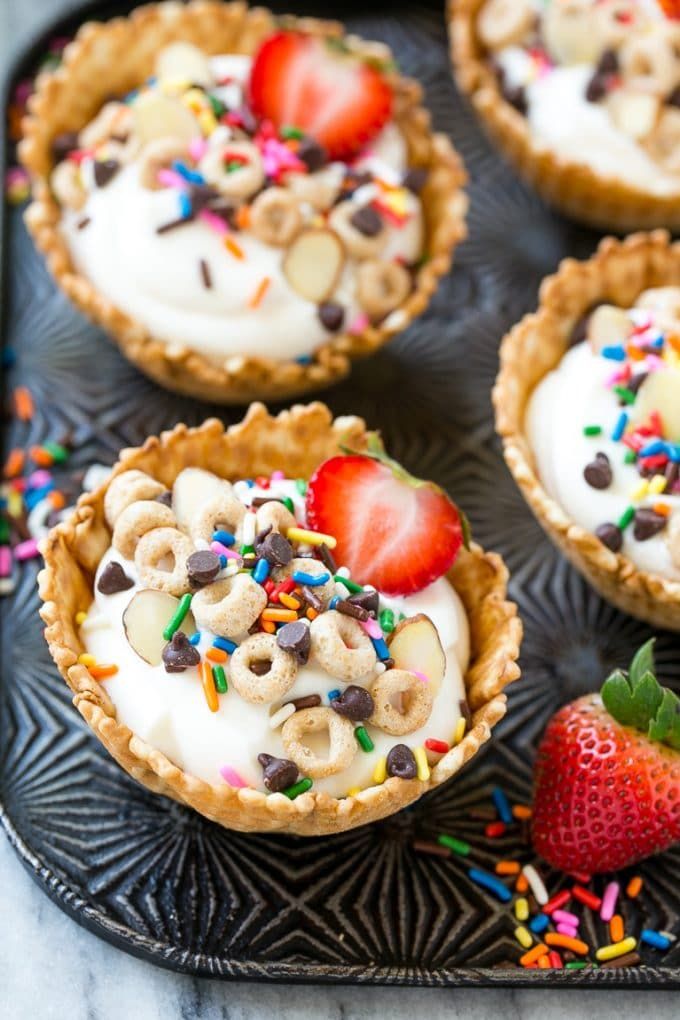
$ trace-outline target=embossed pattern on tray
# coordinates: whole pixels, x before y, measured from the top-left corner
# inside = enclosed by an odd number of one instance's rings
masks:
[[[34,565],[23,568],[16,594],[1,604],[0,791],[5,829],[26,866],[51,897],[80,922],[122,948],[172,968],[211,976],[417,984],[680,985],[680,944],[662,957],[649,951],[644,969],[546,973],[519,970],[511,913],[468,881],[466,861],[417,856],[411,839],[452,832],[473,844],[471,860],[491,869],[496,858],[526,851],[515,834],[489,843],[469,811],[487,805],[495,782],[524,802],[529,796],[533,747],[550,714],[563,702],[593,688],[611,666],[624,663],[651,631],[604,604],[546,541],[504,467],[492,426],[490,399],[500,337],[517,318],[534,306],[539,282],[566,254],[585,256],[598,238],[554,216],[518,182],[494,154],[452,86],[440,4],[400,4],[383,15],[355,15],[347,4],[322,12],[347,18],[352,30],[390,42],[404,71],[422,80],[436,127],[449,133],[466,159],[471,179],[470,236],[424,317],[377,356],[356,366],[350,380],[322,395],[336,413],[354,412],[381,429],[391,452],[416,472],[442,483],[469,513],[477,540],[503,553],[513,573],[511,592],[526,623],[522,679],[510,693],[510,710],[491,743],[457,779],[390,820],[336,837],[310,840],[233,834],[136,785],[112,762],[75,713],[46,650],[37,613]],[[80,443],[69,468],[114,460],[118,450],[181,420],[195,424],[212,412],[231,422],[241,415],[164,393],[137,373],[56,291],[15,210],[6,217],[4,339],[18,354],[8,385],[30,384],[38,408],[31,426],[10,426],[4,445],[29,445],[72,427]],[[680,854],[676,850],[641,866],[647,890],[642,902],[625,904],[631,926],[676,930],[680,921]],[[658,634],[659,674],[680,691],[677,637]],[[589,938],[602,941],[605,932],[590,928]]]

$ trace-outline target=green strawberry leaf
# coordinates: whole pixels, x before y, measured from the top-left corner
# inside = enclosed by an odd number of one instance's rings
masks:
[[[675,750],[680,750],[680,698],[673,692],[661,686],[655,676],[653,654],[654,638],[640,648],[631,662],[630,671],[616,670],[606,679],[601,690],[602,701],[609,714],[623,726],[629,726],[647,734],[651,740],[664,743]]]
[[[621,670],[615,670],[606,680],[601,690],[602,701],[608,713],[622,725],[635,726],[636,720],[633,705],[631,687],[627,675]]]
[[[680,698],[670,690],[666,688],[659,708],[654,719],[650,722],[648,733],[649,738],[658,742],[662,742],[676,750],[680,750]]]
[[[654,649],[655,639],[653,638],[641,646],[632,659],[629,673],[631,682],[634,686],[641,677],[646,673],[654,674],[655,670],[654,661]]]

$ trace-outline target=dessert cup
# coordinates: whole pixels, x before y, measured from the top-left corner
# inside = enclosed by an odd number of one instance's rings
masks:
[[[659,627],[680,631],[680,582],[640,569],[626,556],[610,550],[594,534],[574,522],[545,489],[538,474],[534,456],[527,436],[526,413],[531,394],[544,377],[559,364],[569,347],[576,323],[598,303],[606,302],[628,309],[645,289],[680,284],[680,244],[671,242],[666,231],[634,234],[622,241],[606,237],[589,261],[563,260],[557,273],[543,281],[538,312],[526,316],[503,340],[500,352],[500,368],[493,394],[497,431],[502,439],[506,463],[530,508],[552,541],[600,594],[619,609]]]
[[[194,430],[178,424],[173,431],[148,439],[142,447],[123,451],[108,481],[96,491],[82,496],[73,513],[50,533],[43,545],[45,564],[39,579],[46,638],[53,658],[73,694],[74,704],[109,752],[128,773],[153,792],[169,796],[226,827],[246,831],[276,831],[309,835],[336,833],[390,815],[452,777],[490,737],[491,729],[506,714],[505,686],[519,676],[517,661],[522,628],[514,605],[506,600],[507,571],[500,557],[473,545],[461,550],[447,578],[463,602],[470,628],[470,660],[464,683],[472,718],[466,735],[436,763],[427,781],[388,778],[385,782],[340,799],[312,790],[291,800],[282,794],[267,795],[254,789],[212,785],[184,772],[119,721],[104,682],[98,682],[78,659],[83,650],[74,618],[92,603],[95,570],[112,540],[104,515],[104,499],[111,479],[129,469],[141,469],[168,487],[186,466],[199,467],[231,479],[268,474],[277,469],[294,476],[309,477],[319,462],[339,452],[340,443],[362,451],[369,437],[362,420],[351,416],[333,420],[326,406],[319,403],[294,407],[273,419],[261,404],[252,404],[243,422],[226,430],[213,418]]]
[[[156,55],[173,41],[189,42],[208,55],[229,53],[252,55],[265,38],[281,26],[321,36],[341,38],[343,29],[337,23],[291,18],[278,19],[264,8],[249,9],[245,4],[192,0],[187,5],[171,2],[146,5],[110,22],[85,24],[66,48],[62,65],[53,73],[40,75],[24,121],[20,157],[31,176],[33,197],[26,213],[27,226],[57,283],[82,312],[107,332],[128,359],[163,387],[196,397],[224,403],[239,403],[258,398],[277,400],[332,384],[348,373],[352,359],[372,353],[424,311],[440,277],[449,270],[453,249],[465,236],[466,197],[461,189],[466,177],[461,162],[447,138],[430,130],[430,117],[420,104],[421,90],[417,83],[391,72],[388,77],[394,97],[392,118],[406,142],[410,165],[429,171],[421,194],[427,257],[415,271],[412,291],[393,312],[378,321],[329,335],[310,357],[280,361],[242,351],[225,358],[211,357],[192,348],[189,342],[165,342],[103,295],[86,276],[75,268],[69,246],[60,230],[61,210],[49,186],[55,137],[81,129],[111,96],[124,96],[152,75]],[[353,40],[353,46],[370,52],[370,44]]]
[[[607,175],[597,172],[584,162],[567,158],[538,143],[532,136],[527,118],[505,98],[479,38],[476,26],[479,13],[486,0],[449,0],[448,12],[451,54],[456,81],[460,89],[469,99],[489,136],[513,167],[546,201],[571,218],[599,229],[624,233],[632,230],[666,228],[675,231],[680,227],[680,193],[656,194],[628,183],[614,174]]]

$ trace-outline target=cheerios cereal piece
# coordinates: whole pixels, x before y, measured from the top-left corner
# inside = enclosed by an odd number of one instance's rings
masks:
[[[225,483],[218,493],[203,504],[199,512],[193,516],[189,523],[189,532],[194,542],[201,540],[210,542],[214,533],[219,530],[225,530],[232,534],[237,535],[246,512],[244,505],[240,502],[234,494],[229,483]]]
[[[256,237],[264,243],[272,246],[283,247],[290,243],[303,226],[303,218],[298,200],[290,191],[279,187],[271,187],[259,194],[250,208],[250,228]]]
[[[376,260],[366,260],[357,267],[357,300],[369,316],[375,319],[383,317],[396,308],[407,298],[412,289],[412,278],[407,269],[399,263]]]
[[[311,624],[311,653],[314,659],[333,676],[347,682],[359,679],[372,671],[377,660],[376,653],[369,637],[357,621],[334,610],[330,610],[319,615]]]
[[[279,532],[285,537],[289,528],[297,527],[297,523],[293,514],[281,503],[273,501],[264,504],[257,509],[256,516],[256,531],[259,533],[271,527],[273,531]]]
[[[314,707],[298,711],[285,722],[282,728],[281,735],[286,754],[298,767],[303,774],[313,779],[319,779],[339,773],[349,767],[357,751],[358,745],[354,735],[353,723],[326,707]],[[304,743],[303,738],[306,734],[321,732],[327,730],[330,744],[328,758],[322,758]]]
[[[135,552],[135,563],[139,573],[140,580],[144,586],[161,590],[178,597],[190,590],[190,586],[186,562],[193,551],[193,545],[190,539],[176,528],[162,527],[148,532],[140,539]]]
[[[198,627],[207,629],[218,635],[234,639],[246,633],[257,619],[267,603],[267,593],[249,574],[237,574],[231,577],[224,578],[207,585],[195,594],[192,603],[192,609]]]
[[[186,142],[178,138],[165,137],[153,139],[144,146],[139,159],[139,179],[142,187],[152,190],[157,190],[164,186],[158,180],[159,171],[170,167],[174,161],[186,159],[188,152],[188,146]]]
[[[275,634],[258,633],[247,638],[234,652],[230,660],[229,673],[230,679],[238,693],[247,701],[257,704],[270,703],[283,697],[294,685],[298,668],[296,658],[291,654],[278,646]],[[268,670],[253,672],[250,667],[255,663],[264,666],[269,665]]]
[[[257,147],[249,141],[226,141],[209,148],[200,163],[199,168],[208,182],[213,185],[227,198],[247,199],[256,194],[265,183],[265,174],[261,154]]]
[[[671,33],[665,30],[665,26],[659,26],[645,33],[631,33],[622,46],[619,55],[619,61],[624,83],[628,83],[634,89],[664,97],[669,94],[678,83],[678,58]]]
[[[323,563],[319,560],[306,557],[295,557],[285,566],[277,568],[272,574],[273,580],[278,583],[298,572],[318,577],[330,573]],[[335,581],[331,574],[328,581],[320,585],[316,585],[311,588],[315,596],[319,598],[324,607],[328,605],[331,599],[335,594]]]
[[[388,669],[375,679],[370,692],[374,700],[375,709],[368,722],[392,735],[401,735],[413,732],[425,725],[431,714],[434,699],[431,686],[413,673],[398,669]],[[403,711],[399,711],[394,703],[397,698],[401,700]]]
[[[94,119],[81,130],[78,137],[79,146],[84,149],[94,149],[113,138],[125,138],[132,129],[132,111],[127,104],[116,101],[110,101],[104,105]]]
[[[112,529],[118,517],[131,503],[141,500],[152,500],[166,491],[163,485],[146,473],[136,469],[124,472],[116,476],[108,486],[104,499],[104,511],[107,522]]]
[[[174,528],[176,524],[175,516],[170,508],[159,502],[152,500],[140,500],[132,503],[123,510],[116,519],[112,539],[112,544],[125,559],[133,559],[136,547],[142,536],[154,529],[163,527]]]

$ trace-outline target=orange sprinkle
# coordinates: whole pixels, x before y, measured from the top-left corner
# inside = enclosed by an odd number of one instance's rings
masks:
[[[631,360],[635,360],[639,361],[644,359],[646,357],[646,353],[639,348],[632,345],[628,345],[626,353]]]
[[[623,940],[625,933],[623,917],[619,914],[614,914],[609,923],[609,928],[611,940],[612,943],[617,943]]]
[[[236,258],[240,260],[244,260],[245,256],[244,252],[234,239],[229,234],[225,234],[223,238],[223,242],[228,251]]]
[[[53,509],[58,510],[63,509],[66,503],[65,495],[60,490],[52,490],[47,497]]]
[[[14,478],[21,474],[25,463],[25,456],[24,451],[18,448],[14,448],[9,453],[3,469],[3,476],[8,479]]]
[[[54,459],[51,453],[47,450],[39,446],[32,446],[29,451],[29,454],[34,464],[40,467],[49,467],[54,463]]]
[[[544,956],[539,957],[538,961],[538,969],[551,969],[552,965],[549,956],[542,955]]]
[[[219,705],[218,697],[212,674],[212,670],[208,662],[204,661],[200,665],[200,670],[203,690],[207,704],[211,712],[217,712]]]
[[[318,616],[318,612],[314,609],[312,607],[308,607],[305,614],[308,619],[312,621]]]
[[[627,886],[626,893],[629,898],[636,898],[642,889],[643,883],[641,876],[637,875],[632,877]]]
[[[579,955],[586,955],[589,950],[589,946],[581,940],[570,936],[557,933],[547,933],[545,936],[545,942],[550,946],[563,948],[571,951]]]
[[[227,653],[222,649],[211,646],[205,653],[207,659],[217,663],[223,663],[227,661],[228,657]]]
[[[276,627],[274,622],[268,621],[261,621],[261,627],[262,631],[266,632],[271,634],[276,633]]]
[[[108,678],[118,673],[118,666],[114,664],[96,664],[89,667],[89,671],[92,677],[98,680]]]
[[[282,591],[279,595],[279,600],[282,605],[291,610],[298,610],[301,605],[300,601],[292,596]]]
[[[249,229],[251,220],[250,211],[250,206],[244,205],[237,210],[235,218],[236,226],[241,230],[245,230]]]
[[[670,515],[671,509],[669,505],[665,503],[660,502],[655,504],[654,504],[652,508],[654,512],[662,516],[666,516],[666,517]]]
[[[549,950],[548,946],[543,943],[539,943],[521,956],[519,962],[524,967],[537,961],[542,957],[547,957]]]
[[[262,611],[261,620],[267,622],[291,622],[297,620],[297,613],[291,609],[279,609],[270,607]]]
[[[503,860],[496,863],[495,870],[497,875],[515,875],[519,874],[521,867],[520,862],[508,860]]]
[[[532,811],[530,807],[526,805],[519,804],[512,806],[512,814],[515,819],[523,821],[524,820],[529,820],[532,816]]]
[[[522,894],[527,892],[529,888],[529,884],[527,878],[523,873],[519,874],[515,883],[515,888],[516,892]]]
[[[21,420],[28,421],[33,417],[34,411],[34,403],[32,395],[29,389],[23,386],[19,386],[14,390],[13,397],[16,416]]]
[[[248,305],[251,309],[255,309],[260,305],[266,294],[271,284],[271,277],[263,277],[255,291],[249,300]]]

